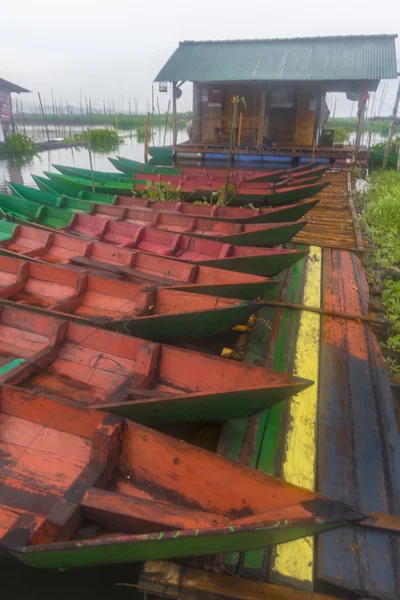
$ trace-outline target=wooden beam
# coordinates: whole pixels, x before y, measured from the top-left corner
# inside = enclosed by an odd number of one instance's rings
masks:
[[[266,99],[267,95],[265,86],[263,86],[261,93],[261,98],[260,115],[258,129],[258,146],[261,146],[263,142],[264,134],[265,115],[266,107]]]
[[[177,143],[177,133],[178,129],[177,124],[177,82],[173,82],[172,85],[172,114],[173,136],[173,146],[175,147]]]
[[[249,580],[188,567],[164,561],[151,561],[144,564],[139,580],[138,588],[142,591],[180,600],[201,600],[205,598],[209,600],[226,599],[241,600],[340,600],[339,598],[323,594],[306,592],[301,590]]]
[[[214,514],[199,510],[192,509],[162,501],[146,499],[95,488],[89,488],[86,492],[81,504],[84,514],[88,519],[117,532],[126,533],[146,533],[162,531],[170,531],[186,529],[196,529],[212,527],[216,525],[226,525],[230,522],[221,515]]]

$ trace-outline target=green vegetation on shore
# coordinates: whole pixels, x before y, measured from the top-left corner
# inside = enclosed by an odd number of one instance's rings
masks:
[[[374,287],[382,288],[382,302],[386,310],[386,317],[391,320],[392,325],[382,343],[385,348],[395,353],[399,353],[399,359],[389,357],[387,361],[390,374],[399,377],[400,373],[400,173],[393,171],[386,171],[378,170],[371,173],[368,180],[366,189],[362,195],[362,220],[376,248],[376,252],[366,259],[366,266],[370,281]]]
[[[337,117],[333,118],[329,118],[326,125],[327,128],[335,128],[343,127],[347,128],[351,132],[356,131],[358,124],[358,119],[355,117]],[[368,120],[365,123],[365,129],[374,133],[379,133],[383,135],[387,135],[389,131],[390,123],[388,120],[378,120],[374,121]]]
[[[61,115],[49,114],[44,115],[47,125],[61,125],[61,124],[82,126],[105,125],[114,127],[117,129],[131,129],[144,128],[146,123],[146,114],[131,115],[127,114],[91,113],[86,113],[82,114],[65,114]],[[151,123],[153,127],[158,126],[163,126],[172,127],[172,119],[171,115],[161,114],[155,114],[151,117]],[[43,124],[43,119],[42,114],[24,113],[24,120],[25,124]],[[185,128],[187,121],[191,119],[191,112],[179,113],[178,128]],[[22,122],[22,117],[16,115],[15,122]]]

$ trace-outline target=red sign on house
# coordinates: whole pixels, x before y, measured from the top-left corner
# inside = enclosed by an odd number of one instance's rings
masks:
[[[12,122],[12,108],[11,95],[9,91],[5,89],[0,89],[0,122],[5,123]]]

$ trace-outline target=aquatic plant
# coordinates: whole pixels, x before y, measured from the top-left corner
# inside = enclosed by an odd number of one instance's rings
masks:
[[[155,181],[157,182],[147,181],[146,184],[146,190],[137,194],[144,198],[148,198],[152,202],[160,201],[173,202],[182,202],[181,187],[175,187],[169,182]]]
[[[23,134],[14,133],[7,137],[5,143],[0,145],[0,157],[19,156],[31,156],[36,153],[39,147],[35,143],[33,139]]]

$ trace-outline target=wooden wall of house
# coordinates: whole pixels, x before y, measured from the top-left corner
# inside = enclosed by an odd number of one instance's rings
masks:
[[[312,146],[313,142],[317,116],[320,105],[318,99],[318,91],[304,86],[299,89],[289,85],[280,87],[259,83],[206,84],[194,83],[193,88],[193,125],[192,142],[214,145],[227,145],[229,141],[233,112],[232,98],[237,95],[246,99],[246,107],[239,105],[242,116],[241,145],[257,146],[260,141],[266,142],[270,141],[280,146],[287,144]],[[210,106],[209,99],[209,92],[214,89],[221,89],[221,106]],[[265,101],[265,115],[262,119],[262,105]]]

